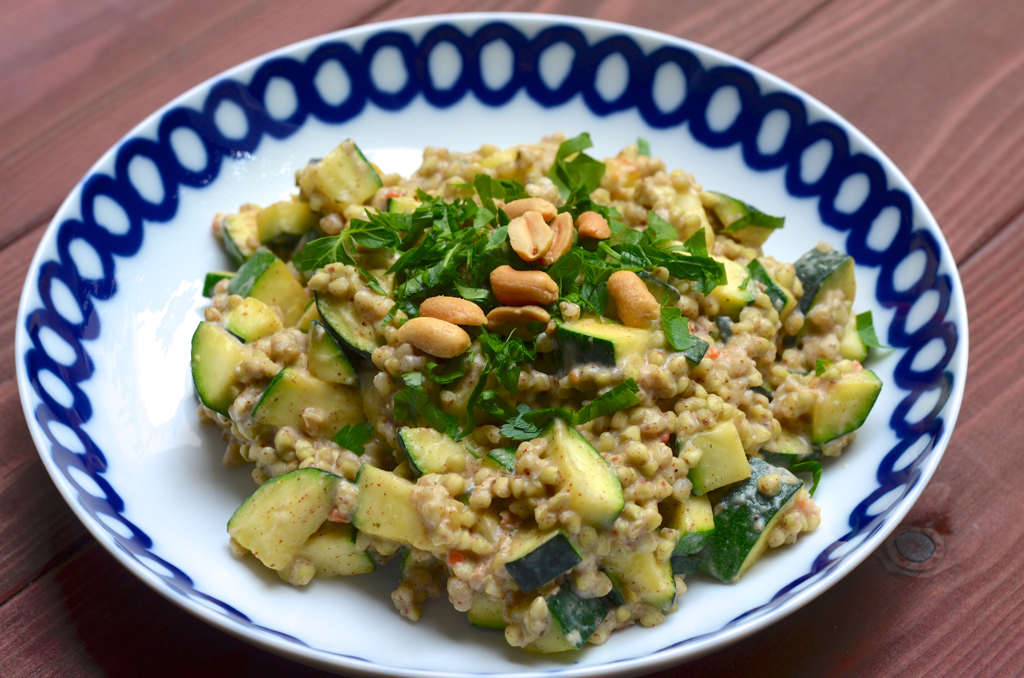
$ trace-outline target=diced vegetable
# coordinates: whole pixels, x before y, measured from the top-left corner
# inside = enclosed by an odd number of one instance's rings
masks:
[[[580,563],[582,558],[568,537],[560,530],[544,532],[529,528],[520,528],[513,537],[508,559],[504,568],[522,591],[531,591],[541,587],[567,572]]]
[[[849,255],[835,250],[823,253],[816,248],[803,255],[795,264],[796,273],[802,284],[804,294],[800,301],[800,310],[805,314],[824,297],[827,292],[834,289],[841,290],[848,305],[854,301],[856,286],[854,274],[854,261]]]
[[[562,479],[556,492],[568,494],[568,506],[579,514],[584,523],[599,529],[610,525],[621,512],[624,506],[622,487],[613,467],[605,460],[575,428],[556,418],[545,434],[548,441],[547,458],[557,464]]]
[[[664,520],[663,525],[679,532],[676,550],[683,554],[689,554],[700,550],[709,538],[714,529],[714,518],[710,502],[707,495],[692,495],[682,502],[669,498],[661,502],[660,509]]]
[[[455,462],[448,461],[456,457],[463,461],[461,468],[465,465],[465,459],[471,455],[464,445],[453,440],[445,434],[428,427],[419,428],[407,427],[398,431],[399,445],[406,454],[412,468],[417,475],[449,472]]]
[[[321,322],[313,319],[309,325],[309,350],[307,362],[307,367],[311,375],[325,382],[352,386],[358,384],[358,378],[355,370],[338,343]]]
[[[379,175],[352,140],[348,138],[326,156],[302,174],[299,180],[300,189],[310,198],[310,207],[321,212],[324,206],[341,213],[348,205],[362,204],[371,197],[383,185]]]
[[[504,606],[503,601],[494,598],[483,592],[478,591],[474,593],[472,606],[467,613],[468,620],[472,625],[480,628],[500,630],[504,629],[507,625],[503,618]]]
[[[882,381],[871,371],[858,366],[851,371],[843,372],[838,380],[827,381],[821,377],[812,382],[812,387],[817,387],[821,394],[811,410],[811,442],[815,445],[820,445],[858,429],[863,424],[871,410],[881,390]]]
[[[288,426],[301,430],[308,428],[313,416],[319,417],[318,430],[331,439],[343,426],[359,423],[365,420],[358,388],[326,382],[309,375],[307,371],[286,367],[279,372],[270,383],[253,410],[252,417],[255,422],[272,427]]]
[[[725,268],[727,280],[727,284],[715,287],[710,294],[719,302],[721,315],[726,315],[737,321],[741,310],[754,300],[755,295],[749,271],[742,265],[725,257],[713,256],[716,260],[722,263]]]
[[[564,365],[569,368],[590,363],[614,367],[618,361],[628,356],[640,356],[647,348],[650,336],[650,330],[633,328],[591,317],[583,318],[563,324],[557,331],[557,337]]]
[[[394,474],[363,463],[355,479],[359,493],[352,519],[352,525],[363,532],[427,551],[438,552],[446,549],[434,545],[422,520],[412,503],[414,484]]]
[[[326,325],[341,343],[360,355],[369,356],[379,345],[378,333],[372,322],[360,314],[355,308],[352,302],[339,299],[331,296],[317,293],[315,297],[317,310]]]
[[[309,300],[308,294],[302,284],[298,281],[285,264],[266,248],[260,248],[245,262],[231,281],[228,293],[258,299],[270,306],[277,306],[284,315],[284,323],[286,327],[293,327],[302,316]]]
[[[233,272],[216,271],[207,273],[204,282],[202,295],[205,297],[212,298],[216,284],[222,280],[231,278],[236,274]]]
[[[290,200],[275,203],[260,211],[256,215],[256,219],[258,238],[261,244],[277,243],[296,240],[316,226],[319,221],[319,216],[311,210],[308,203]]]
[[[226,252],[235,264],[241,266],[254,252],[256,248],[253,244],[258,242],[258,231],[256,221],[257,209],[246,209],[237,214],[227,216],[224,220],[222,233]]]
[[[248,344],[284,329],[282,322],[274,310],[261,301],[252,297],[248,297],[228,313],[224,320],[224,327],[242,341]]]
[[[543,635],[525,648],[528,652],[551,653],[581,649],[608,615],[608,608],[598,599],[586,599],[575,594],[567,585],[560,587],[558,592],[546,600],[551,617],[551,624]]]
[[[672,567],[670,561],[659,561],[653,552],[636,553],[623,549],[614,549],[603,559],[604,567],[614,573],[624,587],[630,590],[643,602],[663,611],[671,607],[674,602],[676,592]]]
[[[237,338],[233,336],[217,324],[203,321],[199,324],[193,336],[191,344],[191,372],[196,391],[205,406],[225,416],[240,391],[235,376],[235,367],[249,357],[249,353]]]
[[[682,438],[678,441],[681,452],[689,441],[702,451],[699,463],[689,471],[688,477],[693,485],[692,492],[696,495],[701,495],[711,490],[748,478],[750,472],[745,453],[735,425],[730,419],[716,425],[713,429],[696,434],[687,440]]]
[[[803,461],[816,460],[820,459],[821,455],[820,451],[815,448],[802,436],[783,429],[778,435],[763,446],[760,451],[761,456],[771,465],[779,467],[788,468],[793,464]]]

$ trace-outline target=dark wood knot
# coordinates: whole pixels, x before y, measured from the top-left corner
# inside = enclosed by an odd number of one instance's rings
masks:
[[[944,553],[944,542],[942,536],[930,527],[901,527],[886,541],[884,550],[888,569],[914,576],[923,576],[934,573],[934,569],[941,560]]]

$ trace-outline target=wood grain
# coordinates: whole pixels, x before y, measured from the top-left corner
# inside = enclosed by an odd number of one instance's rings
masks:
[[[887,0],[836,0],[761,54],[753,62],[813,94],[846,117],[893,159],[917,188],[942,227],[957,260],[963,261],[1024,208],[1024,88],[1024,12],[1020,3],[1001,0],[908,0],[894,3]]]
[[[52,486],[29,437],[14,382],[13,336],[18,294],[45,222],[93,161],[142,118],[178,94],[238,62],[291,42],[361,22],[438,12],[483,10],[546,11],[621,21],[686,37],[748,59],[809,91],[862,128],[908,175],[938,217],[961,267],[970,313],[972,350],[965,402],[952,443],[932,482],[903,525],[934,530],[943,540],[942,558],[921,575],[907,575],[882,548],[835,587],[787,619],[740,643],[661,676],[1014,676],[1024,674],[1024,592],[1014,565],[1024,545],[1024,473],[1018,460],[1024,425],[1017,405],[1024,396],[1024,345],[1018,339],[1024,328],[1013,291],[1024,285],[1024,270],[1015,262],[1024,240],[1024,5],[1003,0],[799,0],[633,3],[572,0],[432,0],[308,0],[286,4],[259,0],[96,0],[0,0],[0,89],[9,94],[0,110],[0,335],[0,434],[6,446],[0,465],[0,655],[2,676],[325,676],[249,647],[181,611],[134,578],[90,538]]]

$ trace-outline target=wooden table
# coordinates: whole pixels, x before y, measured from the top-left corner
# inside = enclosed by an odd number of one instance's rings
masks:
[[[308,0],[286,4],[255,0],[2,0],[0,9],[0,225],[0,285],[3,338],[0,434],[7,450],[0,457],[0,660],[2,676],[234,676],[325,675],[250,647],[191,617],[135,579],[89,536],[51,484],[28,433],[15,380],[14,330],[18,298],[33,251],[60,202],[96,159],[146,115],[188,88],[243,60],[307,37],[368,22],[439,12],[486,10],[538,11],[593,16],[652,28],[704,43],[763,67],[824,101],[866,133],[905,172],[935,213],[960,267],[970,311],[972,346],[965,404],[944,461],[901,529],[924,530],[942,541],[942,549],[914,574],[901,567],[892,539],[844,580],[803,609],[745,642],[659,676],[1009,676],[1024,673],[1024,579],[1016,568],[1024,548],[1024,420],[1016,398],[1024,397],[1024,314],[1014,301],[1024,282],[1019,247],[1024,246],[1024,4],[1017,0],[693,0],[665,2],[588,2],[581,0]]]

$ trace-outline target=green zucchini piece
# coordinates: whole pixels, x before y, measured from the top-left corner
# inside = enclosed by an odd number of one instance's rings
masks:
[[[722,315],[715,318],[715,322],[718,329],[721,340],[725,345],[732,336],[732,327],[733,321],[727,316]]]
[[[314,320],[320,321],[320,317],[314,300],[311,299],[308,304],[303,314],[297,323],[296,326],[300,331],[308,333],[310,325],[310,323]]]
[[[250,343],[275,333],[284,329],[282,322],[274,310],[260,300],[249,296],[228,313],[224,320],[224,328],[236,336],[245,343]]]
[[[701,568],[698,561],[690,555],[684,552],[685,548],[678,542],[670,558],[670,562],[673,575],[685,575],[692,574]]]
[[[650,330],[629,327],[592,317],[588,317],[565,323],[559,327],[556,334],[564,365],[568,370],[573,367],[592,363],[612,367],[625,357],[642,355],[647,348],[650,336]]]
[[[760,450],[760,454],[765,461],[774,466],[788,468],[793,464],[803,461],[820,460],[821,452],[815,448],[801,435],[783,429],[778,436],[766,443]]]
[[[863,368],[856,363],[851,371],[844,371],[843,362],[835,364],[843,370],[839,380],[829,381],[817,376],[810,385],[821,392],[811,411],[811,444],[820,445],[858,429],[865,421],[877,398],[882,386],[881,380],[871,371]]]
[[[272,427],[282,427],[287,426],[302,430],[304,426],[303,412],[308,408],[318,409],[324,418],[320,429],[326,437],[333,438],[342,427],[359,423],[365,420],[360,394],[357,388],[326,382],[312,376],[306,371],[287,366],[276,374],[253,409],[252,416],[255,422]]]
[[[674,603],[676,591],[672,567],[669,561],[659,561],[653,552],[637,553],[621,549],[615,549],[601,560],[605,569],[614,573],[622,585],[634,593],[640,600],[662,611],[669,609]]]
[[[239,214],[230,215],[224,218],[222,232],[225,249],[229,256],[236,265],[241,266],[255,251],[254,243],[258,242],[258,231],[256,221],[257,208],[243,210]]]
[[[662,281],[646,271],[642,271],[637,274],[643,281],[647,288],[659,303],[663,305],[672,304],[680,299],[680,293],[676,288],[666,282]]]
[[[556,418],[543,436],[548,440],[546,456],[558,466],[562,480],[556,493],[567,493],[569,498],[568,507],[579,513],[584,524],[600,529],[611,525],[623,510],[624,502],[622,487],[614,468],[601,455],[575,428]]]
[[[844,329],[844,333],[840,343],[840,353],[842,358],[850,360],[855,360],[863,362],[867,358],[868,352],[868,348],[860,337],[857,326],[857,320],[855,315],[851,313],[848,321]]]
[[[235,272],[215,271],[206,274],[203,287],[203,297],[212,298],[216,284],[221,280],[233,278]]]
[[[450,470],[449,459],[456,457],[464,459],[471,455],[464,445],[455,441],[445,434],[428,427],[417,428],[413,427],[399,428],[398,435],[399,445],[407,455],[410,465],[417,476],[434,473],[445,473]]]
[[[699,195],[692,191],[678,192],[669,211],[673,214],[682,214],[677,223],[681,224],[685,223],[685,218],[690,215],[696,216],[700,221],[700,227],[691,232],[680,226],[676,226],[679,233],[679,240],[685,241],[699,230],[704,229],[707,252],[713,252],[715,234]]]
[[[705,546],[693,556],[698,561],[705,572],[725,583],[736,582],[767,550],[769,536],[779,519],[794,503],[804,483],[786,470],[777,468],[756,457],[750,460],[751,474],[749,479],[726,493],[715,507],[715,530]],[[774,497],[768,497],[760,493],[757,488],[760,477],[778,472],[784,478],[779,491]]]
[[[204,405],[214,411],[226,416],[230,407],[241,390],[236,384],[235,367],[249,357],[249,353],[236,337],[217,324],[204,321],[199,324],[193,336],[191,344],[191,372],[196,391]]]
[[[675,552],[687,555],[701,549],[707,541],[714,529],[714,518],[709,498],[705,495],[692,495],[684,501],[680,502],[671,498],[664,500],[659,506],[663,519],[664,526],[678,531],[679,535]]]
[[[692,484],[692,492],[696,495],[702,495],[712,490],[748,478],[750,472],[746,455],[734,423],[730,420],[717,424],[713,429],[696,434],[688,439],[679,439],[678,443],[680,452],[687,442],[693,442],[702,452],[699,463],[689,471],[688,477]]]
[[[351,576],[372,572],[376,569],[376,565],[367,551],[357,549],[355,540],[356,532],[351,525],[328,522],[324,522],[321,526],[306,542],[292,561],[285,567],[277,571],[283,580],[302,585],[307,583],[315,576],[325,578],[340,576]]]
[[[622,583],[615,573],[606,568],[601,569],[608,577],[612,584],[612,588],[608,595],[603,598],[608,605],[617,607],[625,604],[625,591]]]
[[[358,384],[358,376],[353,366],[333,336],[328,332],[323,324],[316,320],[310,320],[309,325],[309,352],[307,362],[307,368],[311,375],[325,382],[353,386]]]
[[[773,231],[783,227],[786,217],[776,217],[765,214],[754,207],[722,193],[715,193],[719,199],[713,210],[723,226],[721,233],[729,235],[739,242],[752,247],[761,247]]]
[[[261,247],[243,264],[229,285],[229,293],[258,299],[270,306],[278,306],[284,315],[284,323],[286,327],[294,327],[301,317],[309,301],[308,295],[304,287],[292,274],[285,263],[267,249]]]
[[[502,630],[506,628],[507,624],[504,620],[503,615],[505,607],[504,602],[479,591],[475,592],[471,608],[467,612],[468,621],[474,626],[485,629]]]
[[[284,569],[302,549],[308,540],[326,520],[334,505],[335,489],[340,477],[316,468],[303,468],[270,479],[252,494],[234,513],[227,524],[227,529],[232,538],[270,568],[276,570]]]
[[[361,315],[350,300],[344,300],[328,295],[317,293],[315,297],[317,310],[326,325],[343,345],[360,355],[368,357],[380,344],[378,333],[372,322]]]
[[[771,301],[775,309],[783,319],[797,306],[795,297],[782,286],[766,269],[759,260],[754,260],[747,266],[754,281],[762,284],[765,288],[765,292]]]
[[[362,204],[372,197],[383,184],[377,172],[352,140],[348,138],[325,157],[305,170],[299,178],[299,187],[310,199],[310,207],[322,212],[319,202],[324,202],[335,211],[342,212],[346,206]]]
[[[608,609],[600,599],[586,599],[575,594],[567,584],[560,587],[556,594],[546,599],[546,603],[551,616],[551,623],[545,633],[526,647],[526,651],[538,653],[553,653],[581,649],[609,614]]]
[[[516,450],[508,448],[500,448],[489,451],[485,457],[485,463],[495,468],[503,469],[509,473],[514,473],[516,462]]]
[[[710,294],[719,302],[719,314],[728,316],[734,320],[738,320],[740,311],[754,300],[755,294],[750,277],[750,273],[746,267],[732,260],[715,255],[713,258],[723,264],[726,274],[727,284],[715,287]]]
[[[560,529],[544,532],[529,528],[520,528],[513,537],[505,567],[509,575],[522,591],[531,591],[544,586],[582,562],[582,558],[568,537]]]
[[[386,212],[394,214],[411,214],[420,206],[421,202],[415,198],[407,196],[397,196],[388,199],[386,205]]]
[[[257,235],[261,244],[288,242],[294,242],[319,224],[319,215],[312,211],[307,202],[289,200],[275,203],[259,211],[256,215]]]
[[[805,254],[795,262],[796,273],[802,284],[804,293],[799,305],[801,311],[806,315],[813,306],[829,291],[835,289],[841,290],[846,301],[850,304],[854,301],[856,289],[853,258],[846,254],[835,250],[825,253],[815,248]]]
[[[374,536],[387,539],[426,551],[436,552],[445,550],[433,544],[419,514],[412,503],[413,483],[394,474],[363,463],[354,479],[359,492],[351,524],[358,530]]]

